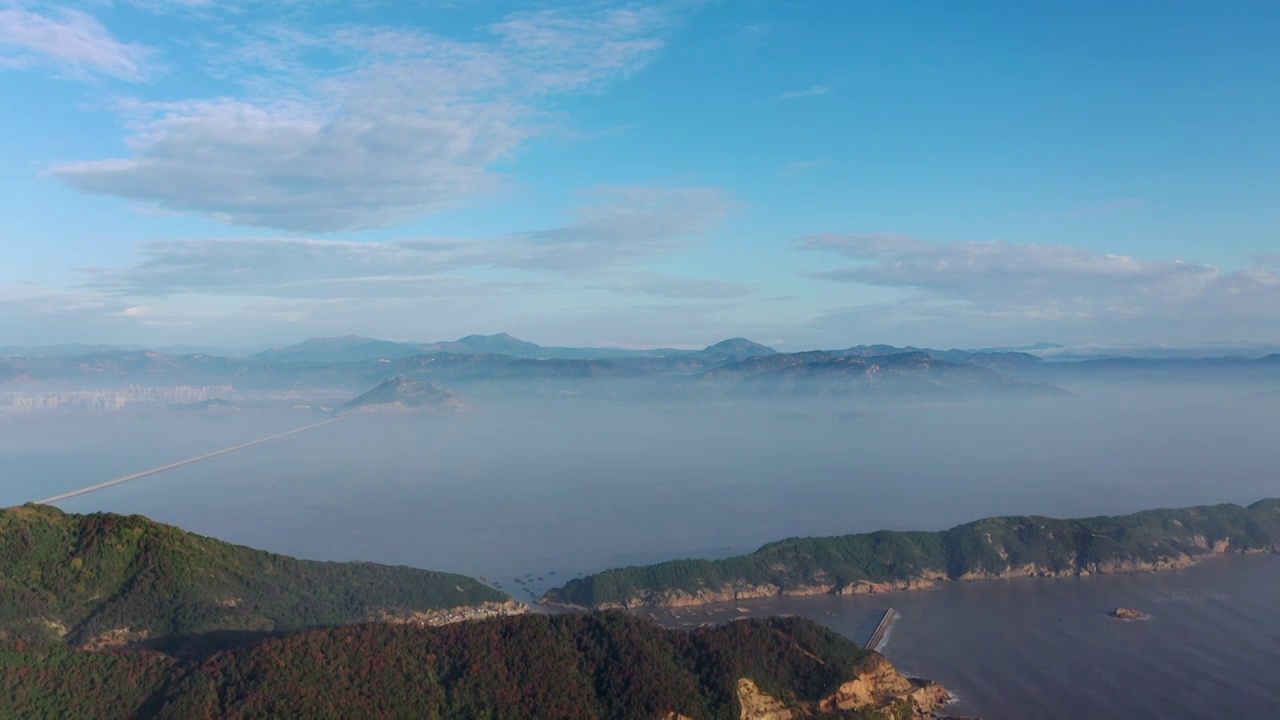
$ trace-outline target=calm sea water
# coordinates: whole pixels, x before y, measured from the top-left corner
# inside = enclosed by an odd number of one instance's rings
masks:
[[[574,401],[486,405],[477,413],[456,417],[362,416],[66,501],[64,510],[139,513],[222,539],[307,558],[375,561],[454,571],[489,578],[526,601],[582,572],[680,557],[723,557],[781,538],[889,529],[937,529],[994,514],[1090,515],[1277,496],[1279,409],[1237,405],[1220,396],[1125,396],[1109,393],[1061,403],[934,408],[842,415],[849,407],[828,403],[683,406],[627,406]],[[1015,717],[1069,691],[1119,709],[1134,690],[1130,674],[1186,717],[1208,717],[1198,696],[1208,687],[1252,708],[1276,685],[1275,576],[1261,557],[1244,563],[1235,589],[1209,595],[1171,586],[1169,592],[1203,600],[1122,602],[1128,578],[947,588],[892,601],[904,615],[890,638],[888,653],[908,669],[944,681],[987,717]],[[315,414],[0,419],[0,503],[12,505],[315,422]],[[1157,616],[1147,623],[1120,626],[1099,614],[1118,604],[1133,604]],[[851,633],[875,607],[851,606],[822,617]],[[1226,673],[1231,659],[1253,672]],[[1176,641],[1195,644],[1183,653],[1169,652]],[[1131,582],[1182,582],[1179,575]],[[1271,626],[1254,617],[1271,612]]]
[[[740,602],[723,607],[661,613],[658,619],[677,626],[716,622],[744,615],[793,614],[810,618],[863,642],[886,608],[900,613],[880,649],[904,672],[941,681],[961,699],[947,711],[995,720],[1051,719],[1216,718],[1280,718],[1280,555],[1217,558],[1184,570],[1158,574],[959,583],[927,591],[853,597],[786,598]],[[1128,622],[1111,619],[1106,613],[1117,607],[1131,607],[1150,614],[1148,620]]]

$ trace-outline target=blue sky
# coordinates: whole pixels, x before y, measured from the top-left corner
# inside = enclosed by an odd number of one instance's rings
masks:
[[[330,2],[303,0],[89,0],[72,4],[0,0],[0,182],[0,345],[95,342],[245,346],[348,333],[418,341],[503,331],[546,344],[698,346],[739,334],[788,349],[879,342],[936,346],[1014,345],[1049,340],[1073,345],[1280,343],[1280,6],[1267,2],[859,3],[672,0],[652,3]]]

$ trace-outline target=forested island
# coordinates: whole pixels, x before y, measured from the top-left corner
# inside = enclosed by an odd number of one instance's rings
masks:
[[[448,617],[451,610],[461,613],[514,611],[517,607],[506,594],[461,575],[360,562],[348,563],[306,561],[223,542],[140,517],[101,513],[75,516],[50,506],[32,504],[0,510],[0,630],[6,637],[33,640],[58,640],[77,646],[102,646],[140,641],[149,638],[228,630],[275,631],[370,620],[376,618]]]
[[[896,720],[927,719],[950,698],[941,685],[900,675],[885,658],[811,621],[789,618],[743,621],[686,633],[622,613],[534,615],[499,592],[465,576],[373,564],[304,561],[202,537],[138,516],[69,514],[42,504],[0,510],[0,717],[51,718],[85,717],[230,718],[268,717],[619,718],[784,720],[802,716]]]
[[[464,576],[373,564],[304,561],[202,537],[138,516],[69,514],[48,506],[28,505],[0,511],[0,717],[262,717],[619,718],[784,720],[803,716],[900,720],[932,718],[950,697],[938,684],[903,676],[881,656],[813,622],[795,618],[744,619],[691,631],[663,628],[646,619],[606,609],[588,614],[532,614],[500,592]],[[1280,547],[1280,500],[1264,500],[1249,506],[1221,505],[1074,520],[1028,517],[990,518],[940,532],[889,532],[778,541],[746,556],[719,561],[683,561],[590,575],[549,594],[549,601],[602,608],[684,604],[764,595],[863,592],[922,587],[947,580],[1154,570],[1182,566],[1210,553],[1270,551]]]
[[[596,608],[675,607],[780,595],[847,594],[919,589],[947,581],[1148,571],[1182,567],[1213,553],[1277,551],[1280,547],[1280,500],[1269,498],[1245,507],[1233,504],[1145,511],[1123,516],[1066,520],[1033,516],[987,518],[940,532],[905,532],[887,531],[831,537],[788,539],[766,545],[751,554],[719,560],[682,560],[611,570],[577,579],[547,593],[545,603]]]

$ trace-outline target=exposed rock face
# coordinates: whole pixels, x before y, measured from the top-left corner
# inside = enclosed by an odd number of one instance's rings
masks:
[[[146,631],[132,631],[128,626],[107,631],[91,639],[82,646],[82,650],[97,651],[134,644],[150,637],[150,633]]]
[[[741,677],[738,681],[737,695],[741,708],[740,716],[741,720],[791,720],[795,717],[793,711],[779,700],[761,691],[753,680]]]
[[[740,720],[788,720],[816,713],[835,713],[843,711],[875,710],[882,711],[906,710],[908,718],[922,720],[935,717],[935,711],[952,701],[950,695],[941,685],[901,675],[884,656],[872,655],[853,679],[843,684],[830,696],[815,704],[794,708],[762,691],[753,680],[744,677],[738,680],[738,697],[741,708]]]
[[[950,694],[939,684],[907,677],[898,672],[888,660],[877,654],[867,659],[867,666],[852,680],[845,683],[831,696],[819,703],[819,710],[830,713],[842,710],[853,710],[872,709],[885,710],[904,704],[909,708],[911,718],[932,718],[934,711],[946,705],[951,699]]]
[[[58,639],[62,639],[70,632],[64,623],[54,620],[44,620],[40,623],[53,633]]]
[[[412,624],[424,626],[440,626],[460,622],[497,617],[520,615],[528,612],[528,606],[513,600],[502,603],[490,602],[475,606],[466,606],[448,609],[423,611],[395,611],[383,610],[371,619],[394,624]]]
[[[949,580],[945,573],[939,572],[927,572],[915,578],[898,581],[877,583],[869,581],[858,581],[842,587],[834,588],[831,592],[835,594],[845,595],[864,594],[875,594],[894,591],[920,590],[935,587],[937,583]]]

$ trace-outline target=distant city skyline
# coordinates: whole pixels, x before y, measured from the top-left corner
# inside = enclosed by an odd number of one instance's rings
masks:
[[[0,125],[7,139],[0,149],[0,347],[93,343],[249,348],[348,334],[424,342],[503,332],[548,346],[699,347],[737,335],[782,349],[846,347],[861,343],[973,348],[1055,342],[1071,347],[1269,348],[1280,344],[1280,45],[1280,7],[1259,1],[1150,7],[1093,2],[856,5],[817,2],[425,3],[412,9],[379,0],[359,4],[127,0],[64,2],[0,2]]]

